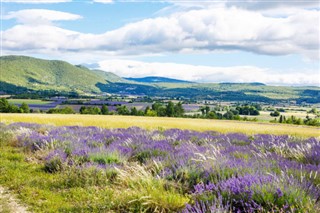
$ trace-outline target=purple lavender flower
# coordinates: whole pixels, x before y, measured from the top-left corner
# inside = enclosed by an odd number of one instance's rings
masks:
[[[280,198],[283,196],[283,193],[281,189],[279,188],[278,187],[276,191],[276,195],[279,199]]]

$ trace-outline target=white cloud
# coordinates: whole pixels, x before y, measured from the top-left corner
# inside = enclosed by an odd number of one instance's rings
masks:
[[[8,30],[3,33],[3,43],[6,47],[6,49],[13,50],[21,51],[30,50],[32,51],[37,50],[42,51],[44,50],[50,53],[50,52],[54,50],[58,51],[60,49],[65,45],[70,44],[74,37],[78,37],[79,33],[62,29],[55,26],[45,25],[32,26],[28,25],[17,25],[12,28]],[[5,39],[10,36],[10,40]],[[79,49],[82,46],[78,46]]]
[[[290,0],[276,0],[272,1],[268,0],[244,0],[240,1],[228,0],[224,1],[226,2],[226,6],[233,7],[231,6],[236,6],[240,8],[248,9],[253,10],[270,10],[275,9],[277,10],[281,8],[299,8],[306,9],[312,8],[319,7],[319,1],[317,0],[306,0],[302,1]]]
[[[294,1],[290,0],[243,0],[239,1],[233,0],[208,0],[196,1],[176,0],[165,0],[163,1],[168,2],[175,6],[186,9],[191,8],[195,9],[196,8],[220,7],[234,7],[246,9],[251,10],[269,10],[283,8],[298,8],[307,9],[319,7],[319,1],[317,0]]]
[[[303,72],[299,72],[283,73],[274,71],[269,69],[252,66],[217,67],[203,66],[197,66],[185,64],[167,63],[151,63],[129,60],[105,60],[98,63],[100,69],[112,72],[123,77],[135,77],[156,76],[174,78],[184,80],[202,82],[234,82],[238,83],[255,82],[259,82],[274,85],[311,85],[320,86],[318,71],[312,70],[308,70],[308,75]]]
[[[1,0],[2,2],[11,3],[16,3],[31,4],[42,4],[46,3],[44,4],[51,3],[57,3],[70,2],[73,0]]]
[[[76,20],[82,18],[80,15],[73,14],[65,12],[51,10],[41,9],[25,9],[27,10],[23,10],[10,12],[6,15],[3,16],[3,19],[15,19],[20,23],[32,25],[37,25],[39,24],[48,25],[53,21],[61,21]]]
[[[57,49],[68,52],[81,51],[102,52],[108,55],[132,55],[173,52],[187,52],[231,51],[238,50],[271,55],[300,54],[308,58],[319,59],[319,25],[320,11],[314,10],[299,10],[296,14],[292,14],[286,17],[273,17],[265,16],[260,13],[236,8],[211,8],[187,11],[175,13],[169,16],[147,19],[129,24],[115,30],[100,34],[87,34],[76,32],[71,32],[62,28],[45,26],[46,21],[48,26],[52,21],[63,20],[75,20],[81,18],[78,15],[48,10],[25,10],[8,13],[4,18],[15,18],[24,24],[16,26],[3,32],[3,49],[18,47],[18,50],[26,50],[31,47],[35,48],[39,47],[50,50],[53,46]],[[42,26],[26,26],[40,24]],[[18,36],[23,34],[24,37]]]

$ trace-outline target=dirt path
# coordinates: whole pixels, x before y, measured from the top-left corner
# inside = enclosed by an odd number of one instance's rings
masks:
[[[17,202],[19,201],[4,188],[0,186],[0,212],[3,213],[30,213],[26,208]]]

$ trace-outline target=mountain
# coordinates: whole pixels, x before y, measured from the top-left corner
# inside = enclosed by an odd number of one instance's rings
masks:
[[[95,70],[90,70],[94,73],[103,79],[104,79],[109,82],[116,83],[129,83],[131,82],[127,80],[123,78],[122,78],[115,74],[111,72],[108,72],[100,70],[94,69]],[[133,83],[132,81],[131,83]]]
[[[108,83],[104,80],[87,68],[82,66],[75,66],[63,61],[53,60],[46,60],[23,56],[4,56],[0,57],[1,69],[0,67],[1,76],[1,90],[10,90],[14,89],[14,86],[27,89],[25,90],[45,90],[64,91],[87,92],[93,92],[97,93],[101,91],[95,86],[98,83]]]
[[[237,83],[223,82],[224,83],[219,83],[219,85],[242,85],[257,86],[265,86],[267,85],[259,82],[244,83]]]
[[[174,79],[160,77],[130,78],[125,79],[120,77],[113,73],[100,70],[92,70],[82,65],[73,65],[64,61],[52,60],[46,60],[23,56],[2,56],[0,59],[1,66],[0,67],[0,94],[39,94],[45,97],[58,94],[63,95],[67,95],[100,94],[104,92],[120,94],[141,95],[174,98],[186,98],[201,100],[244,101],[255,101],[273,103],[277,103],[281,101],[296,101],[299,103],[320,103],[320,87],[299,87],[277,86],[270,86],[259,83],[196,83]]]
[[[137,78],[124,78],[131,81],[133,81],[143,83],[192,83],[192,82],[181,80],[169,78],[163,77],[151,76],[147,76],[149,77]]]

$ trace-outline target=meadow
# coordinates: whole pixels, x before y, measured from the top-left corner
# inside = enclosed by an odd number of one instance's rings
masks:
[[[314,137],[304,138],[285,135],[262,134],[220,133],[213,130],[200,132],[189,130],[160,128],[151,130],[136,127],[107,129],[94,126],[63,126],[71,123],[70,119],[63,122],[62,117],[46,117],[52,122],[56,118],[60,118],[60,126],[41,124],[22,123],[0,124],[0,184],[13,192],[34,212],[179,212],[183,213],[232,212],[320,212],[320,176],[320,140]],[[98,117],[90,116],[91,120],[108,117]],[[133,124],[132,117],[123,117],[128,120]],[[41,122],[40,115],[36,117]]]
[[[316,116],[313,114],[309,114],[305,111],[301,112],[297,111],[289,111],[285,112],[281,112],[281,115],[286,116],[284,117],[288,118],[292,116],[303,119],[305,119],[307,115],[308,116],[311,118],[315,118]],[[258,121],[267,122],[271,122],[269,121],[274,120],[275,117],[270,116],[270,111],[260,111],[260,115],[256,116],[252,116],[246,115],[247,116],[242,115],[241,117],[246,117],[252,119],[256,118]],[[279,116],[275,118],[277,118],[277,120],[279,120]]]
[[[159,117],[144,117],[132,116],[104,115],[85,115],[73,114],[69,115],[53,114],[20,114],[0,113],[0,119],[2,123],[23,122],[29,122],[43,124],[50,124],[60,126],[70,125],[89,126],[94,126],[106,128],[127,128],[134,126],[152,130],[153,129],[166,129],[175,128],[199,131],[216,131],[224,133],[229,132],[249,134],[263,134],[286,135],[290,135],[300,137],[320,137],[320,129],[315,127],[265,123],[253,122],[218,120],[196,119],[177,118]]]
[[[19,104],[25,103],[29,105],[45,105],[53,103],[52,101],[45,101],[38,99],[8,99],[8,102],[12,104],[16,104],[21,105]]]

